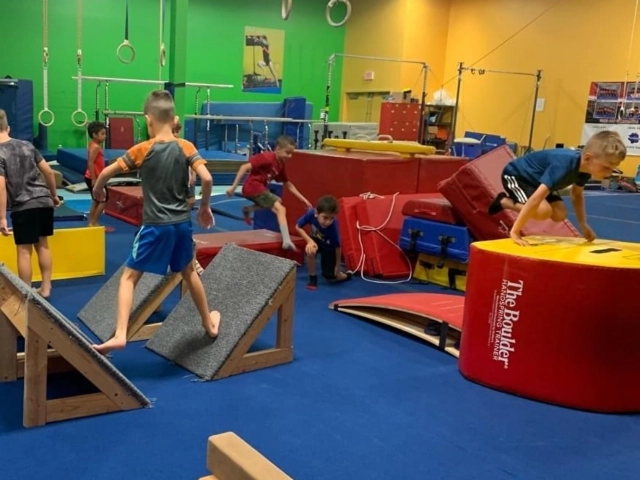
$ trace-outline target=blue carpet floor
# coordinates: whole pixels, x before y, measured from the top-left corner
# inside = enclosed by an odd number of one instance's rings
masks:
[[[154,402],[154,408],[69,421],[29,430],[22,428],[22,383],[0,384],[0,479],[156,479],[161,480],[195,479],[205,475],[206,440],[210,435],[230,430],[237,433],[297,480],[414,480],[437,479],[456,480],[545,479],[616,480],[640,478],[640,458],[637,447],[640,434],[640,417],[625,415],[597,415],[545,405],[490,390],[464,380],[457,371],[456,359],[408,336],[328,310],[327,304],[334,299],[407,291],[437,291],[433,288],[411,284],[379,285],[356,279],[350,283],[331,287],[322,284],[316,292],[305,290],[306,273],[303,267],[298,272],[295,323],[295,359],[294,363],[209,383],[202,382],[135,343],[113,357],[113,362]],[[640,194],[589,194],[586,206],[592,225],[601,238],[640,241]],[[56,283],[52,303],[71,320],[105,281],[102,277]],[[107,236],[108,276],[125,261],[135,229],[105,216],[104,222],[117,228]],[[217,216],[219,229],[239,230],[245,227],[242,223]],[[160,315],[165,315],[173,306],[169,300]],[[263,337],[264,341],[274,333],[272,328]]]

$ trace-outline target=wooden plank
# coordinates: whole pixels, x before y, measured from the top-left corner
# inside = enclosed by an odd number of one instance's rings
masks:
[[[97,415],[115,412],[121,410],[119,406],[110,399],[103,393],[97,393],[50,400],[47,403],[47,422],[52,422]]]
[[[25,340],[25,376],[24,385],[23,424],[26,428],[45,425],[47,419],[47,362],[48,358],[47,351],[47,342],[35,331],[27,326],[27,334]]]
[[[0,381],[3,382],[15,381],[18,377],[17,343],[18,339],[18,333],[14,326],[4,314],[0,311]]]
[[[240,340],[214,378],[219,379],[247,371],[274,366],[292,361],[293,356],[291,343],[285,349],[285,353],[274,355],[273,350],[279,350],[278,346],[274,349],[270,349],[251,353],[247,355],[247,353],[267,324],[274,313],[280,310],[287,300],[293,296],[295,288],[295,270],[292,270],[253,324]],[[291,341],[292,333],[286,329],[292,328],[292,310],[290,319],[287,325],[283,320],[291,307],[287,306],[282,316],[279,315],[279,320],[283,322],[282,333],[277,333],[282,342]],[[246,356],[250,358],[245,360]]]
[[[0,312],[4,314],[14,326],[22,337],[26,337],[26,299],[17,291],[4,300],[0,306]]]
[[[207,467],[217,480],[294,480],[233,432],[227,432],[222,434],[211,436],[208,441]]]

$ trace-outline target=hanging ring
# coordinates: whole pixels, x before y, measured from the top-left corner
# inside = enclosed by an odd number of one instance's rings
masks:
[[[79,127],[83,127],[87,123],[88,119],[88,115],[83,110],[79,109],[72,113],[71,119],[74,125]]]
[[[294,0],[282,0],[281,7],[282,20],[288,20],[289,17],[291,12],[292,6],[292,1]]]
[[[352,7],[349,0],[330,0],[327,5],[326,10],[326,17],[327,21],[331,26],[336,27],[340,27],[344,25],[349,19],[351,15]],[[344,18],[341,22],[334,22],[331,18],[331,11],[334,6],[339,3],[344,3],[346,7],[347,11]]]
[[[47,47],[43,48],[43,62],[46,66],[48,64],[49,56],[49,51]]]
[[[160,66],[163,67],[166,65],[166,50],[165,45],[163,42],[160,47]]]
[[[55,119],[55,116],[53,112],[47,108],[41,110],[38,115],[38,119],[39,123],[46,127],[50,126],[54,123]],[[48,121],[44,120],[48,117]]]
[[[118,59],[123,63],[128,64],[133,62],[136,56],[136,52],[133,46],[129,41],[125,39],[122,44],[118,47],[117,52]],[[130,51],[130,58],[128,59],[123,56],[124,51]]]

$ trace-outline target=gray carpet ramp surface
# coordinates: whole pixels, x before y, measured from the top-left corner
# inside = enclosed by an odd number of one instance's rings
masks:
[[[25,299],[30,300],[34,306],[38,308],[51,323],[63,331],[66,335],[92,358],[100,368],[116,381],[127,391],[129,395],[137,400],[142,406],[150,406],[151,402],[118,370],[108,361],[106,357],[96,352],[92,346],[93,342],[75,325],[37,293],[26,285],[3,264],[0,264],[0,274],[6,278],[21,292]]]
[[[201,277],[211,310],[218,310],[221,314],[221,323],[218,337],[214,339],[210,338],[202,327],[200,317],[190,294],[185,295],[180,302],[164,321],[156,333],[146,345],[147,348],[206,380],[212,380],[238,343],[268,304],[282,283],[296,266],[294,262],[268,254],[246,249],[232,244],[224,246],[205,270]]]
[[[103,342],[109,340],[115,333],[117,308],[117,297],[120,279],[125,269],[124,264],[116,272],[100,289],[78,314],[79,319]],[[166,283],[170,281],[171,277],[145,273],[141,278],[135,290],[133,307],[130,319],[134,318],[140,311]]]

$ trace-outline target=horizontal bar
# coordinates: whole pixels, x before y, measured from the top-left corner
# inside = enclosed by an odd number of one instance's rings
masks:
[[[345,58],[351,58],[360,59],[381,61],[401,63],[414,64],[418,64],[423,66],[427,66],[427,63],[422,61],[407,60],[391,58],[370,56],[345,54],[335,53],[328,58],[330,62],[337,56]]]
[[[498,70],[485,69],[477,67],[462,67],[462,70],[474,70],[478,71],[481,70],[485,73],[495,73],[502,74],[517,75],[537,77],[538,73],[521,72],[517,72]]]
[[[121,78],[103,77],[81,76],[80,79],[82,80],[91,81],[121,83],[147,84],[157,85],[167,83],[166,81],[162,80],[155,80],[133,79]],[[73,76],[72,79],[74,80],[78,80],[78,76]]]
[[[17,79],[0,79],[0,84],[4,84],[15,85],[19,82],[18,81]]]
[[[138,111],[126,111],[108,110],[104,110],[103,113],[105,115],[112,115],[133,116],[145,116],[144,112]]]
[[[299,120],[290,118],[272,117],[253,117],[233,116],[211,115],[205,115],[189,114],[184,116],[187,118],[199,119],[212,120],[225,120],[248,121],[255,121],[278,122],[287,123],[285,122],[300,123],[310,123],[314,120]]]
[[[188,87],[212,88],[218,88],[223,89],[234,88],[234,85],[218,84],[196,83],[187,82],[187,83],[183,84]]]

